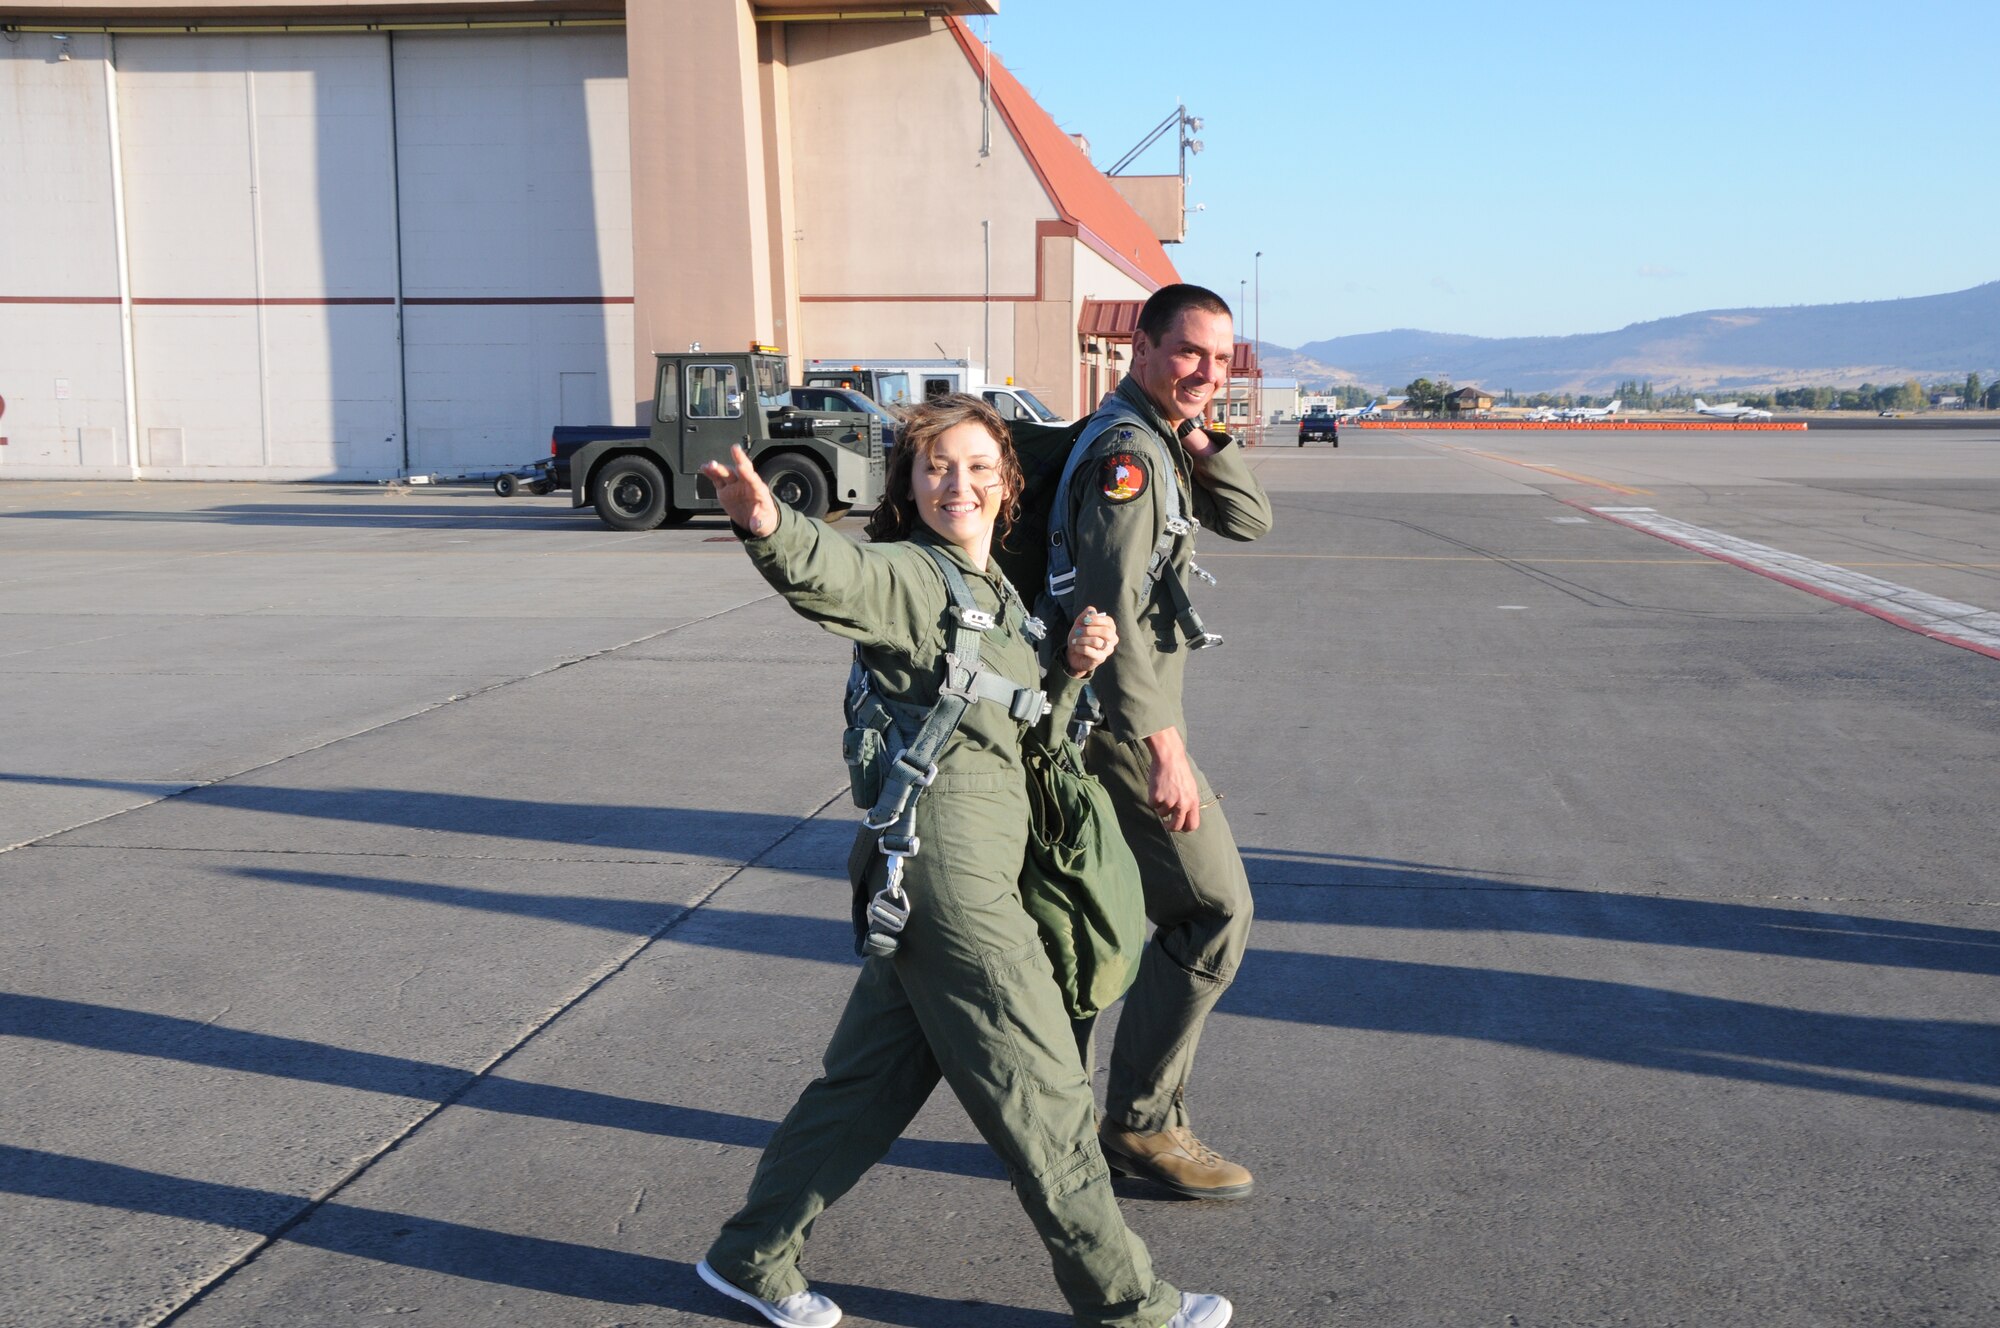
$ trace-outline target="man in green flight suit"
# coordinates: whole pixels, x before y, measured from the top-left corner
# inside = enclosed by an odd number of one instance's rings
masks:
[[[1173,284],[1155,292],[1140,311],[1130,371],[1098,412],[1129,417],[1103,430],[1076,470],[1068,493],[1076,604],[1110,605],[1123,646],[1095,675],[1105,719],[1086,746],[1089,766],[1107,787],[1141,867],[1148,915],[1157,927],[1124,1008],[1114,1043],[1100,1144],[1111,1167],[1195,1198],[1239,1198],[1252,1191],[1252,1173],[1204,1145],[1191,1130],[1184,1095],[1202,1024],[1231,980],[1246,947],[1253,909],[1245,868],[1217,798],[1189,756],[1181,690],[1189,651],[1220,641],[1204,629],[1187,595],[1193,564],[1194,531],[1173,518],[1175,511],[1226,538],[1247,542],[1269,532],[1272,508],[1234,441],[1198,425],[1217,389],[1226,384],[1235,346],[1231,310],[1217,294],[1195,285]]]

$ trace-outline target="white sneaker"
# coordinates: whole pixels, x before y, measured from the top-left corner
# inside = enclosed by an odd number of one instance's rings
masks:
[[[796,1293],[776,1302],[762,1300],[734,1285],[715,1272],[704,1259],[697,1264],[696,1272],[713,1289],[756,1310],[778,1328],[830,1328],[840,1322],[843,1313],[830,1299],[809,1290]],[[1228,1321],[1227,1302],[1224,1306],[1223,1318],[1212,1321],[1218,1326]],[[1189,1320],[1206,1328],[1208,1320]],[[1190,1298],[1183,1296],[1184,1308]],[[1175,1321],[1177,1328],[1181,1321],[1178,1317]]]
[[[1230,1322],[1234,1311],[1231,1302],[1219,1295],[1190,1293],[1182,1292],[1180,1311],[1162,1328],[1222,1328]]]

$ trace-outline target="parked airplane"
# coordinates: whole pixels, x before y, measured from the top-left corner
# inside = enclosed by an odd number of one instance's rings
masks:
[[[1605,419],[1616,414],[1622,404],[1622,399],[1615,399],[1606,406],[1601,408],[1572,407],[1558,412],[1555,418],[1566,421],[1577,421]]]
[[[1337,420],[1371,418],[1380,414],[1379,398],[1373,398],[1365,406],[1338,409],[1330,412]]]
[[[1700,398],[1696,398],[1694,404],[1696,412],[1701,415],[1726,419],[1747,421],[1772,418],[1772,412],[1757,408],[1743,406],[1737,403],[1728,403],[1710,406]]]

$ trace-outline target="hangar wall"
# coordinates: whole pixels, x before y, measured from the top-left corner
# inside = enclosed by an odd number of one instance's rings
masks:
[[[8,471],[46,470],[56,474],[130,475],[125,398],[125,339],[114,190],[112,92],[103,58],[107,37],[80,35],[71,42],[73,59],[59,62],[45,45],[23,41],[0,44],[0,178],[8,182],[0,195],[0,366],[0,467]]]
[[[550,422],[627,422],[633,417],[629,176],[623,31],[615,28],[547,33],[75,36],[64,61],[31,37],[0,49],[0,99],[20,113],[0,115],[0,162],[13,182],[0,206],[10,241],[0,259],[0,430],[5,474],[114,478],[387,478],[404,472],[513,466],[540,453]]]

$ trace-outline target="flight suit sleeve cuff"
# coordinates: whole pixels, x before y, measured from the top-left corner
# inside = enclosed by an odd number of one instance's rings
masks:
[[[1115,656],[1095,673],[1094,683],[1105,713],[1103,727],[1113,737],[1122,742],[1131,742],[1181,724],[1179,709],[1163,696],[1136,696],[1125,687],[1125,670],[1118,669],[1119,659]]]

